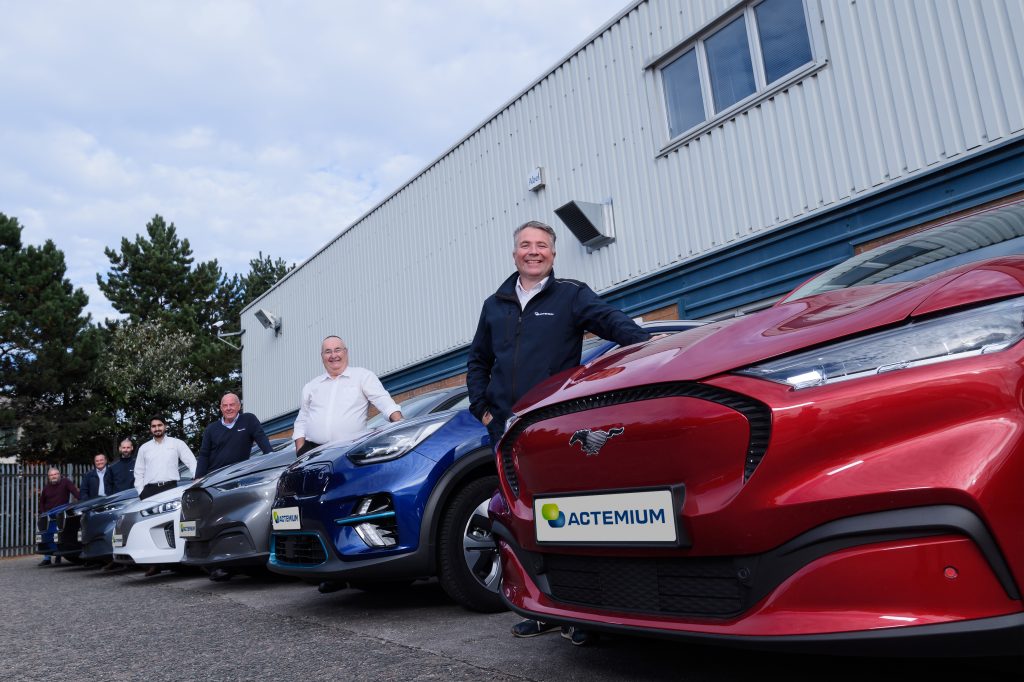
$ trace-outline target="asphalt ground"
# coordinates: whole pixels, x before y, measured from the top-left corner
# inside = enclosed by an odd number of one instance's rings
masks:
[[[109,573],[75,566],[37,568],[37,557],[0,560],[0,678],[7,680],[272,680],[586,680],[840,680],[974,680],[1019,679],[1014,668],[968,660],[904,660],[773,654],[627,637],[606,638],[593,647],[574,647],[555,633],[523,641],[511,637],[508,630],[519,618],[511,613],[484,615],[467,612],[449,601],[435,581],[381,594],[347,590],[323,596],[306,584],[240,576],[227,583],[213,583],[201,574],[164,573],[148,579],[138,570]]]

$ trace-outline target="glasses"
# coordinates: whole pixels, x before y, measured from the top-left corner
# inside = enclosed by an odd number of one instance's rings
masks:
[[[333,349],[324,349],[321,354],[325,356],[335,354],[340,354],[347,351],[347,348],[335,348]]]

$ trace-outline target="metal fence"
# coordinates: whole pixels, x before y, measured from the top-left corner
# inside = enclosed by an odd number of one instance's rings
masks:
[[[0,558],[33,553],[34,549],[35,520],[38,513],[39,494],[46,481],[46,475],[49,465],[41,464],[22,465],[18,464],[0,464]],[[63,465],[60,470],[77,485],[81,478],[91,467],[86,464]]]

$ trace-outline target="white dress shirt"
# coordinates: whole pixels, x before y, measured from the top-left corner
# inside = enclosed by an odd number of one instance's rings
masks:
[[[186,465],[194,477],[196,466],[196,459],[193,453],[183,441],[166,435],[159,444],[155,439],[144,443],[139,449],[134,470],[135,482],[135,488],[141,493],[146,484],[179,480],[178,464],[179,460]]]
[[[300,397],[300,408],[293,427],[293,439],[302,438],[320,444],[352,438],[365,430],[369,403],[373,404],[382,414],[389,416],[400,409],[374,374],[363,368],[349,366],[337,377],[333,379],[326,373],[314,378],[303,387]]]
[[[98,497],[102,497],[106,495],[104,480],[104,476],[106,472],[106,467],[102,470],[97,469],[96,471],[98,475],[99,486],[98,487]]]
[[[529,301],[544,288],[544,286],[550,276],[544,278],[528,291],[522,285],[521,278],[517,279],[515,290],[522,309],[524,309]]]

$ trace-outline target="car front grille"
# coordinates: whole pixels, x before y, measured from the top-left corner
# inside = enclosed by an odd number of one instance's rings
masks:
[[[739,412],[747,419],[749,426],[749,437],[744,466],[744,481],[750,478],[764,456],[768,445],[771,427],[771,410],[762,403],[740,394],[704,384],[689,382],[672,382],[619,390],[555,404],[527,414],[514,424],[501,443],[500,451],[503,472],[513,493],[518,497],[520,490],[512,452],[515,441],[527,428],[541,421],[584,411],[635,402],[674,397],[694,398],[719,404]]]
[[[212,510],[213,502],[211,497],[204,489],[189,489],[182,495],[181,520],[194,521],[199,520],[207,516]]]
[[[281,563],[305,565],[317,565],[325,562],[327,557],[322,543],[317,535],[304,533],[290,534],[274,533],[273,538],[273,552],[276,561]]]
[[[37,516],[37,531],[42,533],[47,531],[49,527],[49,523],[50,519],[48,515],[42,514]]]
[[[184,553],[186,558],[193,559],[204,559],[210,555],[212,541],[202,541],[189,538],[185,544]]]
[[[725,618],[737,615],[748,608],[752,570],[742,560],[734,558],[621,558],[556,555],[547,555],[544,560],[551,597],[560,601],[599,608],[633,612]]]

